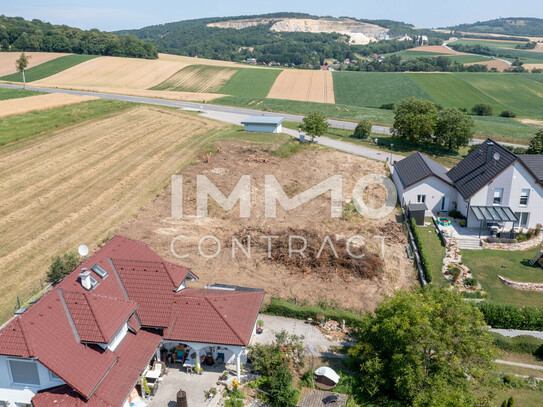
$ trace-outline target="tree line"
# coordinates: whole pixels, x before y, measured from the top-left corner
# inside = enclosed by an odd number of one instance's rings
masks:
[[[24,51],[61,52],[81,54],[130,57],[152,59],[158,58],[158,54],[154,45],[142,41],[131,35],[118,35],[101,31],[96,29],[84,30],[64,25],[55,25],[35,19],[31,21],[26,20],[20,17],[7,17],[0,14],[0,51]]]

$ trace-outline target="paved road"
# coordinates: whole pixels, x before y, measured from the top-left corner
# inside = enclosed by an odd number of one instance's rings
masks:
[[[90,96],[100,97],[100,98],[155,105],[181,108],[201,111],[205,113],[217,112],[234,114],[246,116],[252,115],[273,116],[282,116],[286,121],[302,122],[304,116],[291,114],[272,112],[268,112],[244,108],[226,106],[209,104],[202,104],[191,102],[146,97],[142,97],[108,93],[94,92],[44,87],[26,86],[26,89],[50,93],[57,93]],[[331,139],[326,139],[331,141],[329,145],[321,138],[319,142],[324,145],[344,151],[368,157],[371,153],[365,154],[359,154],[360,151],[373,150],[371,149]],[[346,121],[330,119],[328,121],[332,127],[350,130],[355,130],[356,123]],[[372,132],[377,134],[390,135],[391,131],[389,127],[373,125]],[[372,158],[385,161],[388,154],[384,153],[375,154]],[[4,88],[21,89],[23,85],[0,84]],[[474,139],[471,144],[480,144],[484,140]],[[527,147],[522,145],[501,143],[516,147]],[[347,149],[346,145],[351,146],[355,146]],[[397,156],[400,159],[404,156]]]
[[[537,365],[528,364],[516,362],[508,361],[497,359],[493,361],[496,363],[520,367],[524,368],[528,368],[536,370],[543,370],[543,366]]]
[[[519,330],[495,329],[490,329],[491,332],[495,332],[507,337],[513,337],[523,335],[528,335],[543,339],[543,331],[539,331]]]

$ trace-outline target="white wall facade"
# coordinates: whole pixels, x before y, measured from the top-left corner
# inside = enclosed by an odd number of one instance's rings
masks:
[[[537,224],[543,224],[543,188],[521,163],[516,162],[500,174],[491,182],[470,198],[470,206],[493,206],[494,195],[497,188],[503,189],[503,192],[500,206],[510,207],[513,212],[518,213],[528,213],[527,223],[526,228],[535,228]],[[468,217],[468,227],[478,227],[479,223],[471,211]],[[521,205],[521,192],[524,190],[529,190],[528,201],[526,205]]]
[[[55,378],[47,368],[35,360],[31,359],[24,359],[5,356],[0,355],[0,401],[7,402],[8,407],[16,407],[17,404],[24,405],[30,405],[32,397],[41,390],[58,386],[65,384],[61,379]],[[9,365],[9,360],[28,361],[37,365],[40,385],[29,385],[13,383],[10,366]]]
[[[418,203],[418,195],[425,195],[425,203],[428,209],[427,214],[429,217],[432,213],[436,215],[440,212],[446,213],[450,210],[454,209],[454,202],[457,202],[457,197],[458,193],[454,187],[438,178],[431,176],[409,187],[404,190],[399,179],[396,184],[401,205],[407,205],[411,203]],[[442,209],[443,198],[446,198],[445,202],[446,206]],[[398,182],[401,188],[398,190]],[[392,178],[397,177],[394,173]]]

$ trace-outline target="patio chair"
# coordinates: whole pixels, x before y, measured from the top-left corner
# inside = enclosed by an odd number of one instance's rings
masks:
[[[153,371],[154,370],[160,369],[161,373],[160,372],[160,376],[162,376],[164,375],[166,370],[166,366],[165,362],[159,361],[154,361],[153,367]]]
[[[177,349],[174,355],[173,363],[183,363],[184,361],[185,351],[180,349]]]

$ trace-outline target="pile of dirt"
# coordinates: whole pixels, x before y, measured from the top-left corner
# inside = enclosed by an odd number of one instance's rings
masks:
[[[304,274],[313,274],[327,281],[332,276],[353,276],[357,278],[370,279],[378,277],[382,274],[384,265],[380,256],[370,251],[365,247],[357,244],[337,235],[330,236],[310,230],[289,228],[271,231],[259,228],[250,230],[245,229],[234,235],[238,241],[245,245],[252,243],[267,252],[267,261],[276,262],[282,264],[290,270]],[[262,239],[267,236],[277,236],[276,238]],[[226,242],[227,246],[232,244],[232,239]]]

